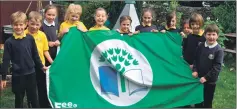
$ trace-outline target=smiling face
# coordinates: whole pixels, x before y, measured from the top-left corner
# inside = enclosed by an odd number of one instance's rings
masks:
[[[12,25],[14,33],[17,35],[23,35],[24,33],[25,27],[26,29],[26,24],[23,22],[17,22]]]
[[[37,33],[41,26],[41,22],[39,21],[37,21],[29,20],[28,25],[28,29],[31,34]]]
[[[57,10],[54,8],[47,10],[47,12],[45,14],[45,20],[50,23],[53,23],[54,22],[57,15]]]
[[[172,18],[170,22],[170,27],[168,28],[176,28],[176,16]]]
[[[103,26],[107,19],[107,15],[105,11],[103,10],[97,10],[95,16],[96,25],[99,26]]]
[[[126,33],[129,33],[129,29],[131,22],[131,21],[127,19],[127,20],[122,21],[120,25],[120,30]]]
[[[211,45],[216,43],[218,38],[218,34],[215,32],[206,32],[205,37],[208,44]]]
[[[142,17],[143,19],[143,23],[146,24],[144,25],[151,24],[152,20],[152,13],[148,11],[144,12],[144,13]]]
[[[200,26],[198,22],[191,22],[191,24],[190,25],[192,30],[194,34],[199,34]]]
[[[70,14],[69,19],[70,22],[73,23],[77,21],[79,21],[80,17],[80,15],[78,14]]]

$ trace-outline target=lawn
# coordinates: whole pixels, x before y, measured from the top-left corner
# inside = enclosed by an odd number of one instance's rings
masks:
[[[221,73],[220,72],[219,80],[217,83],[216,91],[214,99],[214,108],[236,108],[236,70],[230,71],[230,67],[226,67],[228,66],[224,67],[223,68],[223,69]],[[0,108],[14,108],[14,96],[11,91],[11,89],[10,87],[2,91],[2,94],[0,104]],[[26,107],[26,102],[25,105]]]

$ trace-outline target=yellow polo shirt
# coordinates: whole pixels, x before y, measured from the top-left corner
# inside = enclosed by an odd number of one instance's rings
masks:
[[[87,30],[87,29],[83,23],[83,22],[78,21],[74,23],[73,24],[68,21],[64,21],[60,26],[59,32],[61,32],[63,29],[68,28],[68,30],[71,26],[72,27],[79,25],[82,26],[83,29]]]
[[[41,60],[43,65],[45,65],[44,51],[48,51],[49,50],[47,37],[46,37],[45,33],[39,30],[38,31],[37,33],[31,34],[29,32],[27,28],[25,31],[25,34],[29,34],[32,35],[35,40],[39,56]]]
[[[90,31],[97,30],[111,30],[105,26],[100,27],[96,26],[92,27],[88,30]]]

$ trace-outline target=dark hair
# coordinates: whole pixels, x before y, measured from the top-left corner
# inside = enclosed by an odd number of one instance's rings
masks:
[[[131,20],[130,21],[131,24],[132,20],[130,16],[124,15],[125,16],[121,16],[120,19],[120,25],[123,21],[127,20]]]
[[[153,18],[154,11],[150,8],[144,8],[142,12],[142,16],[143,16],[145,12],[150,12]]]
[[[172,18],[176,17],[176,13],[177,12],[173,11],[169,13],[168,13],[166,17],[166,22],[168,27],[169,27],[171,22]]]
[[[56,11],[57,12],[58,12],[57,7],[54,5],[47,5],[45,8],[44,14],[45,13],[49,10],[51,9],[55,9]]]
[[[215,24],[210,24],[206,26],[204,33],[205,34],[208,32],[217,32],[215,33],[219,34],[219,29],[217,25]]]
[[[200,23],[199,24],[199,26],[202,27],[204,23],[203,16],[202,18],[201,14],[195,13],[194,12],[191,16],[189,23],[189,24],[191,28],[191,23],[194,22]]]
[[[181,27],[182,29],[185,24],[189,24],[189,19],[185,19],[184,20],[183,19],[181,23]]]

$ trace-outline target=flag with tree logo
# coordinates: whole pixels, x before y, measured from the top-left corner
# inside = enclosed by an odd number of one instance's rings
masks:
[[[144,108],[155,107],[167,108],[176,107],[199,103],[203,101],[203,86],[199,81],[199,80],[192,77],[192,73],[187,62],[183,60],[181,47],[182,39],[180,35],[175,33],[142,33],[132,36],[122,35],[115,31],[108,31],[104,30],[94,31],[84,33],[77,30],[77,28],[71,28],[69,32],[64,36],[60,50],[60,51],[47,73],[47,84],[48,96],[52,107],[57,108],[104,108],[129,107],[136,108],[140,107]]]

